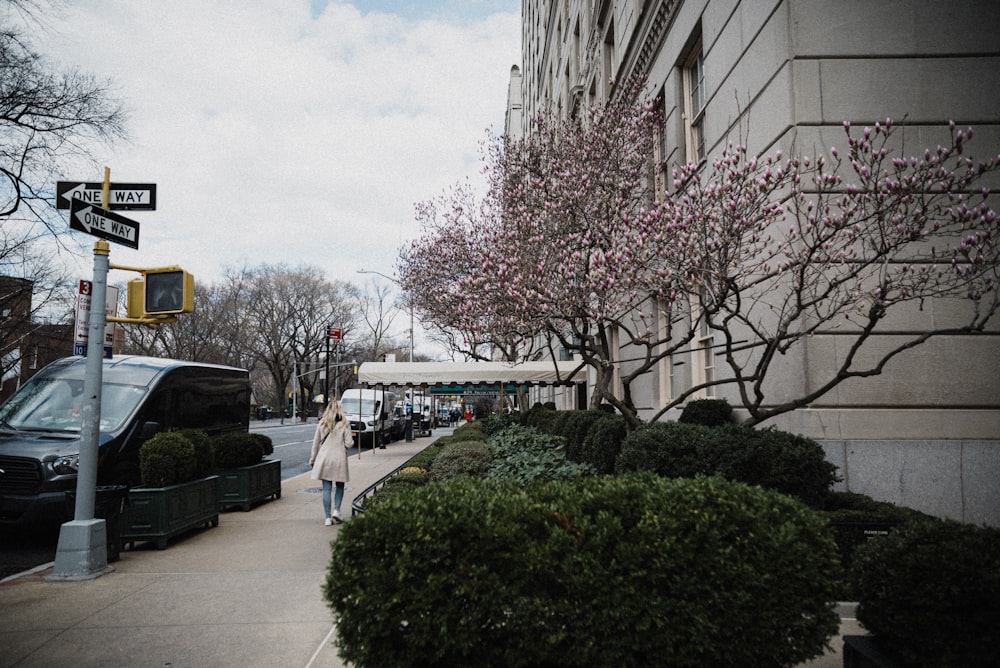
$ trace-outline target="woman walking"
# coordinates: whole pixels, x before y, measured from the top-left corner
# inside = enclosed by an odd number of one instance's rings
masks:
[[[332,399],[321,417],[315,434],[310,457],[311,479],[322,481],[322,499],[326,526],[342,522],[342,518],[340,510],[346,483],[349,479],[347,451],[353,444],[352,433],[341,406],[337,399]],[[336,490],[333,500],[333,510],[331,514],[331,493],[335,484]]]

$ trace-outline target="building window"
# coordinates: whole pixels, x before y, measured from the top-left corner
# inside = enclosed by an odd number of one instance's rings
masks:
[[[685,105],[685,122],[687,130],[687,157],[690,162],[701,162],[706,156],[704,125],[704,115],[706,99],[704,72],[704,60],[700,40],[696,45],[684,69]]]
[[[698,330],[694,340],[692,352],[692,381],[695,386],[707,384],[715,381],[714,357],[714,333],[709,324],[709,314],[705,306],[707,299],[704,295],[700,295],[693,306],[691,315]],[[697,397],[708,398],[714,397],[714,386],[709,386],[697,392]]]
[[[656,108],[664,115],[656,130],[653,159],[654,165],[655,197],[661,200],[665,198],[667,190],[667,145],[665,92],[661,90],[655,101]]]

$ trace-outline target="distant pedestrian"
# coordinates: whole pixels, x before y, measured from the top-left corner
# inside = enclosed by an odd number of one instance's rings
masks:
[[[315,434],[310,457],[311,479],[322,481],[322,499],[326,526],[342,522],[341,507],[346,483],[349,479],[347,451],[353,444],[353,440],[349,422],[345,418],[342,407],[336,399],[332,399],[320,418]],[[333,500],[333,510],[331,513],[331,493],[335,484],[336,490]]]
[[[467,423],[472,421],[472,417],[473,417],[472,411],[468,408],[466,408],[464,412],[464,418]]]

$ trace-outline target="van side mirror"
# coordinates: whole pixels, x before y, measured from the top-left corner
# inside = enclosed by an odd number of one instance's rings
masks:
[[[159,433],[161,429],[160,423],[155,421],[148,421],[143,423],[140,433],[140,439],[144,441]]]

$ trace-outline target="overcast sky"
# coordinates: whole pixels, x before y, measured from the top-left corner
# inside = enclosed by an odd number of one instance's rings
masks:
[[[364,283],[360,268],[391,274],[400,245],[419,234],[413,204],[434,197],[467,176],[478,180],[481,166],[479,147],[488,130],[502,133],[510,68],[520,61],[520,0],[92,0],[69,3],[60,16],[46,16],[45,30],[36,30],[35,47],[56,66],[75,67],[100,78],[111,77],[130,110],[130,142],[94,159],[97,165],[110,167],[112,182],[156,182],[157,211],[122,213],[140,223],[139,251],[112,243],[111,262],[131,266],[181,265],[200,281],[217,282],[224,267],[268,263],[318,266],[331,279]],[[85,250],[80,277],[90,277],[93,238],[79,233]],[[103,172],[80,173],[77,167],[63,179],[100,181]],[[126,282],[132,275],[112,272],[109,282]]]

